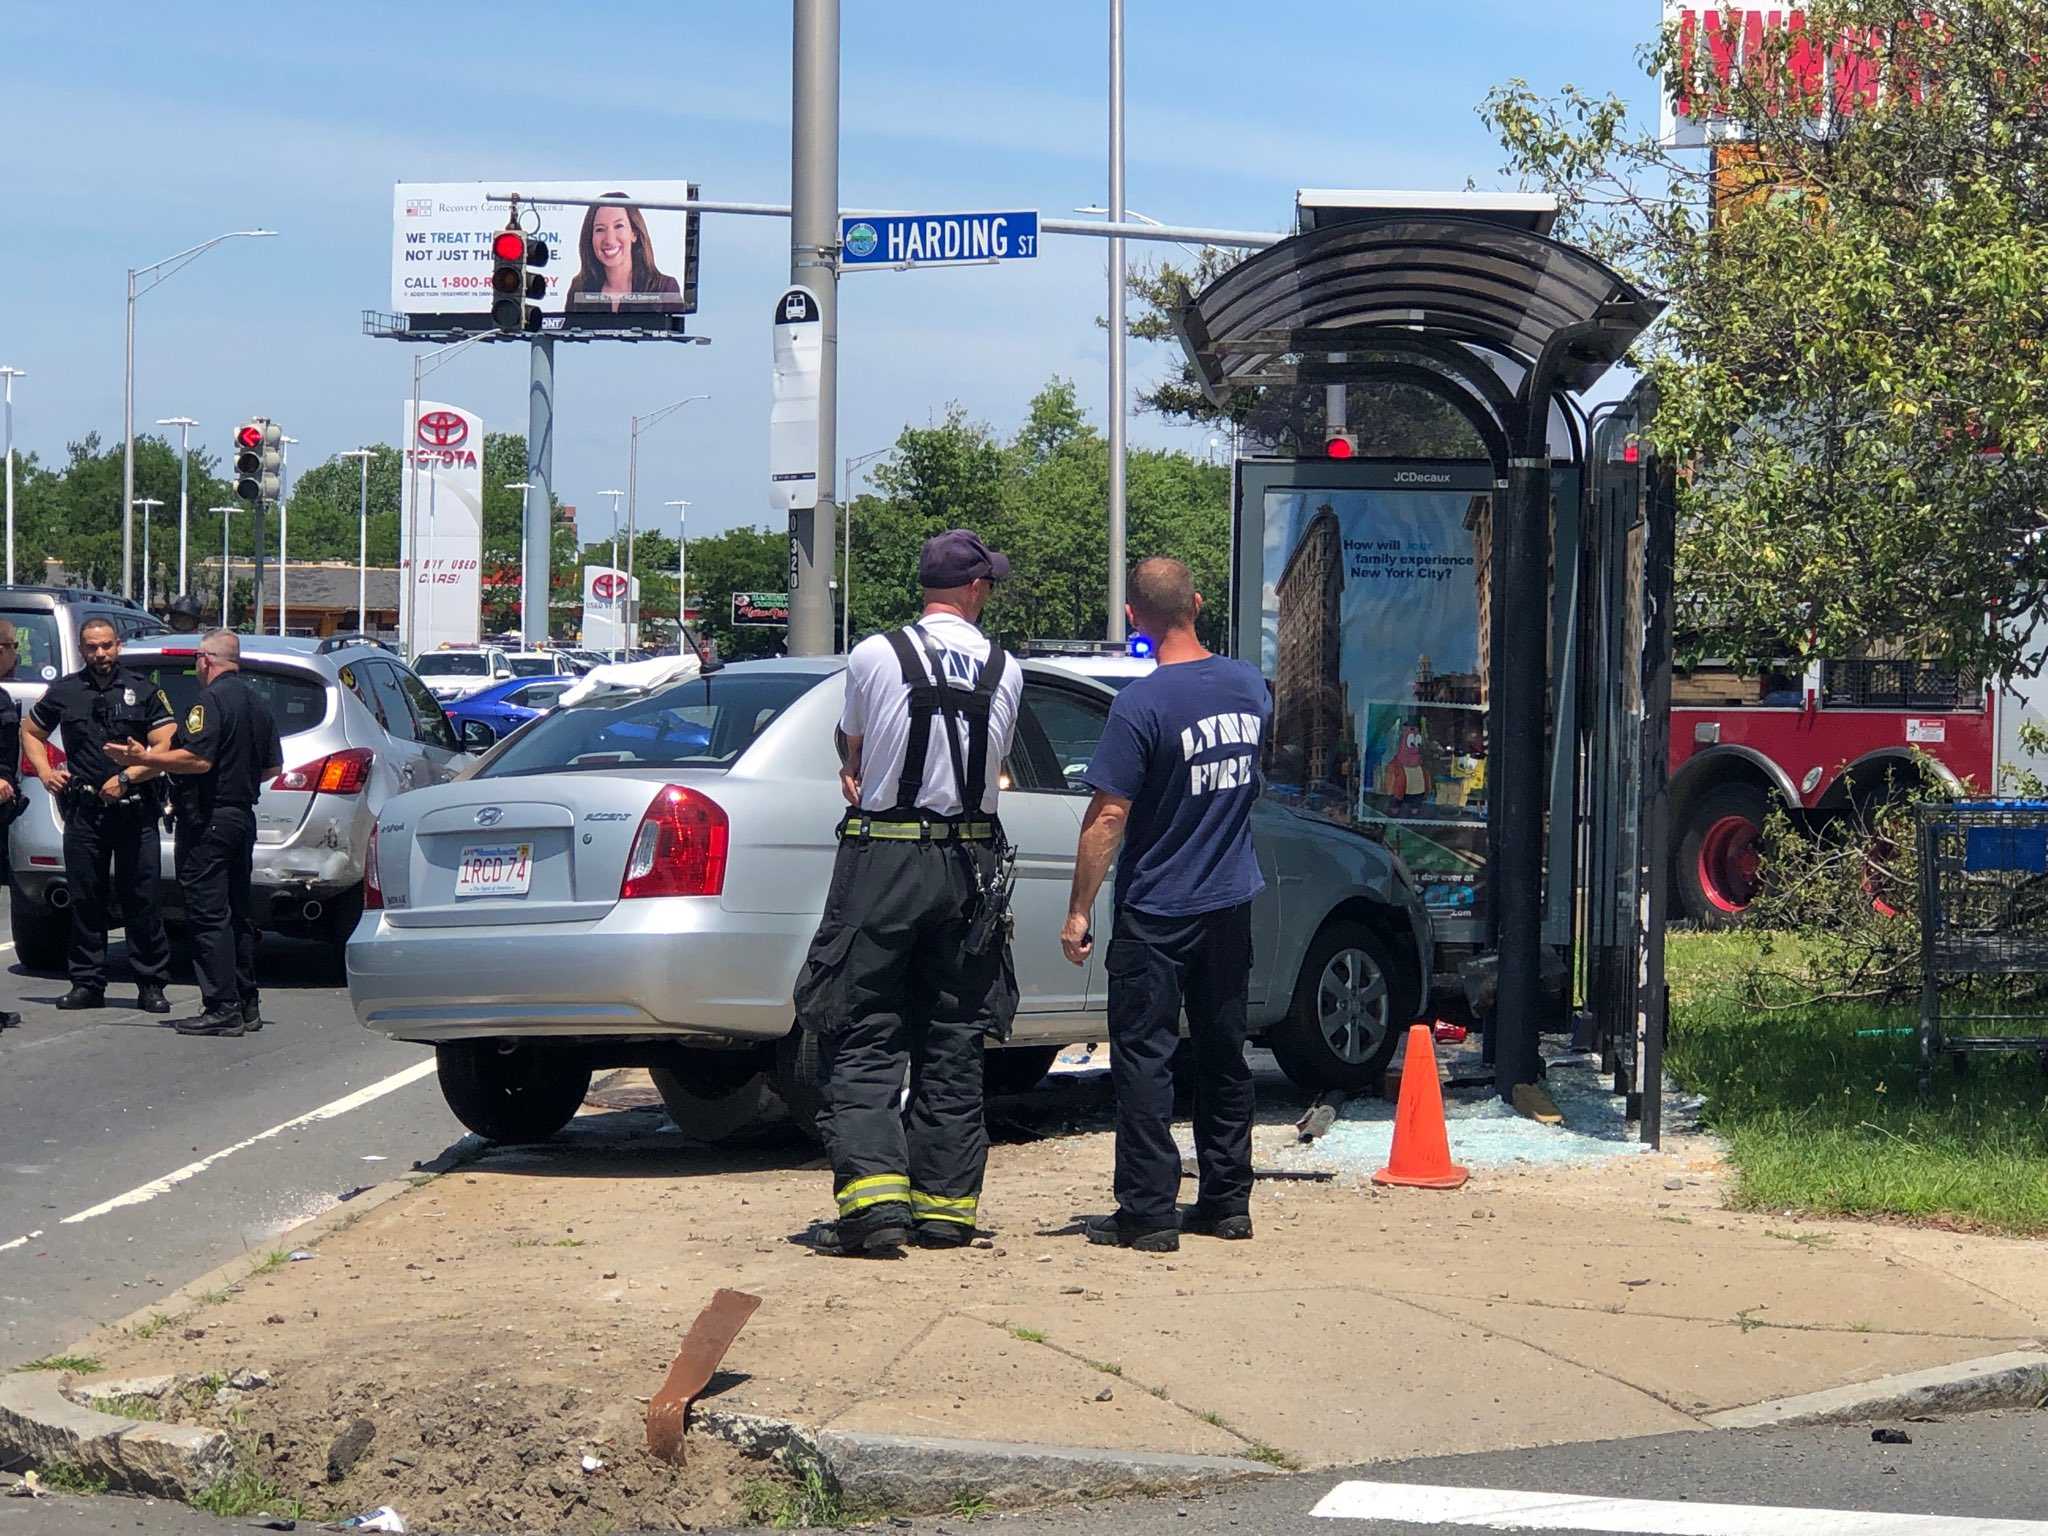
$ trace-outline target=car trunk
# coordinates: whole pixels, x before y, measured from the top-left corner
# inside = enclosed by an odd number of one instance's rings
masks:
[[[395,929],[595,921],[617,904],[630,852],[654,794],[675,776],[584,772],[467,781],[409,795],[393,809],[413,812],[402,893],[394,880],[387,888],[387,920]],[[523,892],[510,888],[520,883],[522,853],[526,864]]]
[[[324,680],[316,674],[289,667],[271,666],[251,657],[242,664],[243,676],[271,709],[280,736],[285,768],[305,768],[320,757],[297,739],[321,728],[334,705]],[[182,722],[199,696],[195,651],[165,649],[131,654],[126,660],[140,667],[153,684],[164,692],[177,719]],[[290,842],[304,824],[316,797],[312,791],[277,788],[275,779],[265,779],[256,810],[258,845],[277,846]],[[167,834],[164,845],[168,851],[172,841]]]

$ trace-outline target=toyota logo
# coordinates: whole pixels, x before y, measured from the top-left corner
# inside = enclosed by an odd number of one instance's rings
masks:
[[[627,581],[625,577],[614,573],[605,573],[594,577],[592,583],[592,592],[595,597],[607,603],[624,596],[627,590]]]
[[[501,821],[504,813],[502,808],[497,806],[487,806],[478,810],[475,814],[475,821],[477,825],[484,827],[495,826]]]
[[[416,429],[419,442],[434,448],[451,448],[465,442],[468,431],[467,421],[457,412],[445,410],[423,412],[418,420]]]

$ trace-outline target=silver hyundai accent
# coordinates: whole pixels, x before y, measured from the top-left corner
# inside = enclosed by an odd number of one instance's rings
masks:
[[[606,691],[530,722],[453,782],[408,792],[385,805],[372,840],[364,916],[347,948],[348,987],[360,1023],[390,1038],[434,1044],[443,1092],[459,1119],[485,1137],[525,1141],[551,1135],[575,1113],[595,1068],[648,1066],[680,1126],[708,1138],[737,1127],[771,1088],[802,1124],[816,1108],[814,1046],[793,1024],[791,991],[824,903],[842,804],[833,735],[845,691],[843,657],[743,662],[649,689]],[[1262,801],[1254,837],[1267,888],[1255,905],[1251,1022],[1296,1082],[1317,1089],[1375,1082],[1403,1026],[1426,1005],[1432,951],[1419,891],[1393,853],[1359,834]],[[1070,965],[1059,950],[1076,840],[1090,791],[1078,781],[1115,695],[1102,685],[1047,663],[1026,661],[1017,742],[1004,768],[1001,819],[1018,850],[1014,947],[1021,1005],[1010,1042],[989,1054],[991,1087],[1014,1090],[1043,1076],[1061,1045],[1104,1037],[1107,986],[1100,942],[1086,968]],[[1108,891],[1095,912],[1098,935],[1110,933]]]

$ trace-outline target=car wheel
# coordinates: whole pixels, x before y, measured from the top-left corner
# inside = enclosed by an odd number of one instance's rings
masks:
[[[1289,1013],[1268,1030],[1267,1042],[1288,1078],[1304,1091],[1363,1090],[1379,1082],[1415,1009],[1416,990],[1410,966],[1397,961],[1385,938],[1363,923],[1335,919],[1325,925],[1307,951]]]
[[[1049,1072],[1059,1053],[1060,1046],[988,1048],[984,1053],[984,1090],[987,1095],[1024,1093],[1037,1086]]]
[[[591,1083],[590,1068],[571,1064],[556,1051],[524,1042],[486,1040],[444,1043],[436,1047],[437,1074],[447,1104],[461,1122],[478,1135],[494,1141],[527,1142],[550,1138],[576,1114]]]
[[[16,958],[27,970],[63,973],[66,967],[71,923],[68,914],[30,899],[16,885],[10,893],[9,915]]]
[[[1684,913],[1702,927],[1729,927],[1739,922],[1758,888],[1760,841],[1772,800],[1764,790],[1751,784],[1724,783],[1694,798],[1677,844],[1674,875],[1679,903]]]
[[[716,1143],[773,1124],[777,1119],[777,1101],[770,1082],[770,1065],[760,1052],[682,1048],[677,1066],[650,1068],[650,1076],[676,1128],[694,1140]]]
[[[784,1105],[792,1125],[813,1142],[822,1145],[823,1139],[820,1123],[824,1102],[821,1080],[821,1057],[817,1035],[799,1026],[777,1043],[775,1050],[774,1088]]]

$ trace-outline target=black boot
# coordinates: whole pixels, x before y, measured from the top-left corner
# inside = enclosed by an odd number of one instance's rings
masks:
[[[241,1015],[246,1033],[253,1033],[261,1030],[265,1022],[261,1017],[258,999],[253,997],[243,1001],[241,1005]]]
[[[907,1204],[891,1202],[870,1207],[852,1216],[841,1218],[835,1225],[835,1239],[839,1252],[845,1256],[892,1257],[898,1255],[909,1239],[912,1224]]]
[[[240,1012],[236,1011],[210,1012],[177,1020],[173,1026],[180,1035],[198,1036],[239,1037],[247,1032]]]
[[[102,1008],[105,1002],[104,989],[88,987],[82,984],[74,984],[65,995],[54,1004],[58,1009],[66,1011],[81,1011]]]
[[[1198,1202],[1183,1209],[1180,1218],[1180,1229],[1183,1233],[1229,1240],[1248,1240],[1254,1235],[1251,1220],[1248,1212],[1221,1213],[1208,1210]]]
[[[913,1231],[913,1239],[918,1247],[933,1249],[961,1248],[968,1246],[976,1234],[971,1226],[957,1222],[927,1220],[916,1222]]]
[[[171,1006],[162,984],[142,983],[138,988],[137,1010],[153,1014],[166,1014],[170,1012]]]
[[[1084,1233],[1089,1243],[1131,1248],[1148,1253],[1165,1253],[1178,1251],[1180,1231],[1177,1225],[1143,1226],[1126,1222],[1122,1211],[1088,1219],[1084,1224]]]

